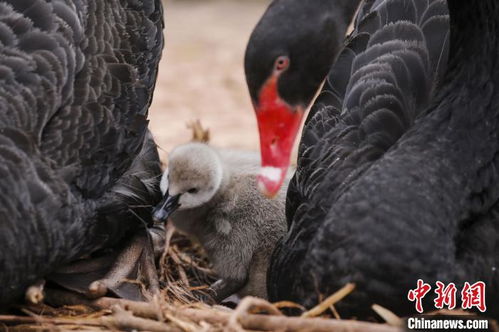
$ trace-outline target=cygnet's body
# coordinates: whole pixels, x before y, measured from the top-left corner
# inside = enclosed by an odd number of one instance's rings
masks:
[[[260,161],[258,154],[233,150],[215,149],[205,144],[190,143],[176,148],[170,153],[168,167],[163,176],[161,183],[161,189],[166,198],[155,210],[156,219],[164,219],[174,210],[170,217],[177,229],[193,237],[201,243],[220,279],[211,286],[214,299],[217,303],[236,292],[241,296],[250,295],[266,298],[266,274],[271,254],[278,239],[286,233],[285,204],[286,185],[273,200],[259,194],[256,184]]]

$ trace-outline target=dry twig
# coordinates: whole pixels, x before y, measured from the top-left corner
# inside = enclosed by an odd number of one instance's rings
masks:
[[[101,318],[102,323],[107,326],[113,327],[118,329],[131,330],[133,329],[141,331],[163,332],[164,331],[182,331],[181,329],[175,328],[160,322],[148,319],[136,317],[131,313],[127,311],[120,306],[114,306],[113,309],[113,316]]]
[[[315,317],[319,316],[327,310],[333,305],[341,300],[349,294],[355,289],[355,284],[349,283],[313,308],[308,311],[303,313],[300,317]]]
[[[243,313],[238,316],[238,322],[242,328],[250,330],[271,331],[281,330],[290,331],[298,331],[309,330],[318,331],[359,332],[369,331],[376,332],[399,332],[403,330],[383,324],[376,324],[357,321],[340,320],[317,318],[308,318],[280,316],[274,316]],[[211,309],[196,309],[184,307],[171,308],[171,313],[177,317],[199,324],[204,321],[210,324],[215,325],[227,326],[228,323],[233,314],[228,312]],[[154,317],[154,309],[147,303],[105,298],[94,302],[102,308],[108,308],[107,306],[113,304],[120,303],[137,316],[141,316]]]
[[[388,325],[401,327],[404,326],[404,322],[401,318],[396,315],[391,311],[379,305],[375,304],[371,306],[374,312],[375,311]]]
[[[210,133],[209,129],[204,129],[199,119],[196,120],[191,122],[187,124],[188,129],[192,129],[192,141],[196,142],[207,143],[210,141]]]
[[[270,303],[262,299],[248,296],[243,299],[239,304],[236,309],[229,318],[227,326],[229,331],[240,331],[244,329],[239,322],[239,318],[249,313],[254,310],[260,311],[264,311],[272,315],[282,316],[282,313],[274,306]]]

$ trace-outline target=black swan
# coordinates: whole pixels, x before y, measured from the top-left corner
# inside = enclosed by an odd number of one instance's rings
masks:
[[[288,192],[287,213],[289,231],[274,253],[268,276],[270,300],[293,300],[309,307],[318,302],[320,295],[330,294],[348,282],[356,283],[356,290],[337,306],[343,317],[355,316],[365,318],[372,316],[371,305],[376,303],[402,315],[415,313],[414,304],[407,299],[409,289],[415,288],[418,278],[434,285],[437,280],[458,285],[479,280],[486,282],[489,316],[498,316],[499,280],[496,267],[499,262],[499,229],[498,214],[499,186],[497,176],[499,142],[498,138],[499,68],[497,64],[499,25],[499,4],[493,0],[475,1],[449,0],[450,22],[450,46],[447,46],[448,21],[446,4],[442,1],[386,0],[382,1],[365,1],[360,9],[352,36],[331,70],[326,83],[307,120],[300,146],[298,168]],[[329,29],[323,22],[328,8],[325,1],[322,13],[313,18],[299,15],[306,12],[307,2],[276,0],[255,30],[248,46],[246,65],[249,86],[259,121],[267,121],[275,116],[258,114],[260,110],[274,112],[306,106],[312,95],[313,74],[303,62],[305,52],[314,54],[315,67],[321,62],[322,49],[332,50],[295,28],[307,20],[317,35],[325,34]],[[275,123],[259,123],[262,140],[263,166],[279,167],[283,165],[276,156],[283,152],[273,128]],[[272,73],[277,73],[276,107],[265,107],[261,100],[267,79]],[[352,11],[341,2],[330,1],[330,11],[339,13],[340,23],[329,32],[340,38],[344,31],[343,15]],[[263,173],[262,186],[271,195],[277,181]],[[287,81],[285,68],[297,78]],[[293,137],[295,132],[287,131],[285,137]],[[260,27],[267,27],[268,34],[264,35]],[[310,92],[304,96],[292,91],[299,91]],[[434,308],[428,297],[428,309]]]
[[[155,184],[160,168],[156,148],[147,130],[147,116],[163,44],[163,20],[160,0],[1,0],[0,5],[0,269],[0,304],[5,305],[17,300],[28,286],[63,265],[99,249],[117,245],[129,236],[138,234],[150,220],[150,208],[140,208],[145,204],[154,204],[161,198]]]

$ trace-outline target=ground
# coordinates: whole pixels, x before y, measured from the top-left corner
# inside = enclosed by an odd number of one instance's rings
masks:
[[[160,155],[164,161],[169,150],[174,146],[188,141],[191,134],[186,128],[186,123],[195,119],[201,120],[204,126],[209,127],[211,132],[211,143],[217,146],[258,150],[258,135],[255,118],[245,83],[243,61],[245,48],[251,32],[270,0],[247,0],[241,1],[231,0],[165,0],[166,45],[163,56],[153,102],[150,112],[150,127],[160,148]]]

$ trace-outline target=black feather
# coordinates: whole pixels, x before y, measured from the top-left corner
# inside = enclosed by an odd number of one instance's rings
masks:
[[[422,261],[414,259],[414,263],[405,264],[418,248],[408,244],[404,247],[401,243],[406,237],[399,234],[404,228],[395,222],[404,219],[402,212],[410,215],[413,211],[409,205],[383,206],[379,198],[389,195],[370,185],[366,178],[385,155],[397,147],[401,139],[426,111],[447,67],[449,28],[447,11],[441,12],[442,1],[394,0],[364,1],[356,20],[355,29],[328,75],[326,82],[308,117],[300,145],[297,171],[288,188],[287,215],[290,230],[276,250],[269,273],[269,292],[271,300],[293,300],[310,307],[317,302],[317,291],[324,295],[331,293],[348,282],[355,282],[358,288],[340,308],[344,314],[367,317],[372,303],[390,304],[396,302],[397,306],[388,308],[406,314],[410,311],[405,291],[410,284],[407,277],[401,278],[405,271],[425,273]],[[388,174],[375,181],[388,185],[382,190],[390,190],[388,182],[403,174]],[[388,242],[385,249],[378,240]],[[414,211],[413,216],[421,216],[421,211]],[[383,214],[391,216],[389,221],[383,219]],[[400,271],[395,272],[391,270],[395,265]],[[385,259],[378,259],[382,251]],[[422,165],[411,165],[415,170]],[[389,241],[394,241],[393,252]],[[404,226],[411,232],[415,231],[410,227]],[[392,194],[404,195],[401,191]]]
[[[0,117],[0,256],[1,275],[0,305],[9,303],[20,296],[28,285],[63,264],[104,247],[118,243],[130,232],[144,227],[142,220],[150,220],[149,209],[134,206],[154,205],[159,195],[154,186],[160,173],[159,159],[147,130],[146,118],[154,87],[163,44],[162,30],[163,24],[161,4],[159,0],[130,1],[70,0],[1,0],[0,5]]]

